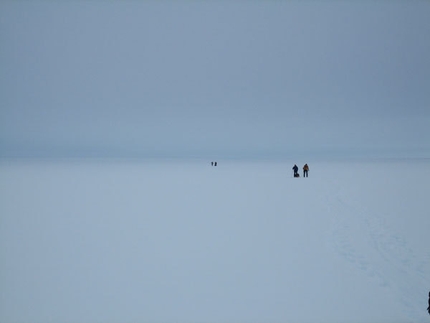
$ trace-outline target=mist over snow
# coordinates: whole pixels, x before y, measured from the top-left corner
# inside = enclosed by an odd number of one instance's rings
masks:
[[[430,6],[426,1],[354,1],[350,2],[280,1],[91,1],[52,2],[35,0],[30,2],[0,1],[0,76],[0,157],[122,158],[211,157],[272,157],[293,158],[300,154],[309,156],[356,155],[371,155],[375,157],[430,157],[430,119],[429,62]]]
[[[427,298],[430,287],[430,226],[428,190],[430,179],[430,164],[428,160],[397,160],[349,162],[310,161],[258,162],[235,162],[219,160],[216,168],[208,162],[128,161],[3,161],[0,166],[0,256],[2,267],[0,274],[0,322],[167,322],[215,322],[219,323],[242,322],[372,322],[428,322]],[[309,178],[292,178],[292,165],[297,162],[299,169],[306,162],[310,165]]]

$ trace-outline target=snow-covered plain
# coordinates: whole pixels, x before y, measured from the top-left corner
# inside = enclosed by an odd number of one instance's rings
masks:
[[[427,298],[430,287],[430,160],[343,161],[230,162],[219,160],[219,167],[211,167],[209,162],[105,161],[82,161],[44,162],[4,161],[0,162],[0,322],[32,322],[80,323],[89,322],[201,322],[205,323],[300,322],[342,323],[353,322],[428,322]],[[310,165],[309,178],[292,178],[291,168],[295,162],[301,167],[306,162]]]

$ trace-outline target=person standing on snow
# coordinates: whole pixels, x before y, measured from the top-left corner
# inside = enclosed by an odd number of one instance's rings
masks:
[[[427,309],[429,314],[430,314],[430,293],[429,291],[429,296],[428,305],[429,305]]]
[[[292,169],[293,169],[294,173],[294,177],[299,177],[297,176],[298,174],[298,168],[296,164],[295,164]]]
[[[308,177],[309,166],[306,164],[303,166],[303,177]]]

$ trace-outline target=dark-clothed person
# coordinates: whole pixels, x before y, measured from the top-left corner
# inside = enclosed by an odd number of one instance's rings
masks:
[[[429,297],[428,304],[428,308],[427,308],[429,315],[430,313],[430,291],[429,293]]]
[[[298,168],[296,164],[295,164],[292,169],[293,169],[294,173],[294,177],[299,177],[297,176],[298,174]]]
[[[303,177],[308,177],[309,166],[306,164],[303,166]]]

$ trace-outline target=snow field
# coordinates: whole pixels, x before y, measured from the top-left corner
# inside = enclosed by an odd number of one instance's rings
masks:
[[[430,177],[430,163],[423,161],[319,162],[306,161],[310,167],[309,178],[292,178],[292,162],[249,163],[220,161],[216,168],[205,162],[83,162],[1,162],[0,167],[0,256],[3,268],[0,274],[0,321],[9,322],[357,322],[427,322],[427,296],[430,289],[430,239],[427,232],[430,227],[428,188]],[[410,175],[410,168],[419,170],[414,177]]]

